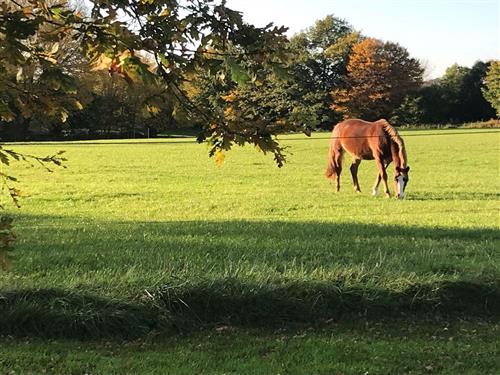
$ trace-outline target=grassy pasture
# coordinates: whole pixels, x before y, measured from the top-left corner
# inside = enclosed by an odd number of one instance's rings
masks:
[[[499,199],[499,132],[454,129],[447,131],[404,131],[411,169],[406,201],[370,196],[376,172],[374,162],[362,162],[360,169],[361,194],[354,193],[346,160],[339,195],[323,176],[328,145],[327,134],[283,136],[281,141],[290,146],[289,162],[282,170],[275,167],[271,158],[250,149],[230,151],[223,166],[217,169],[204,147],[185,140],[117,141],[16,145],[16,150],[39,154],[67,150],[67,168],[50,174],[20,165],[13,166],[26,194],[22,209],[14,212],[18,237],[13,271],[0,276],[0,371],[79,373],[339,373],[492,373],[499,372],[498,321],[500,308]]]

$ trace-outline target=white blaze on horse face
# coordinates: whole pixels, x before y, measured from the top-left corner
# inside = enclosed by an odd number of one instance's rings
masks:
[[[398,197],[399,199],[403,199],[404,197],[404,192],[405,180],[404,182],[405,177],[401,175],[396,178],[397,182],[398,190]]]

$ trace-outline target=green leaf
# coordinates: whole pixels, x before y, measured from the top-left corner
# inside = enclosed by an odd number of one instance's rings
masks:
[[[65,8],[63,5],[55,5],[49,8],[49,12],[53,19],[56,20],[60,20],[64,14]]]
[[[273,72],[276,77],[284,81],[289,81],[293,78],[288,69],[286,68],[282,65],[277,63],[272,63],[271,66]]]
[[[231,70],[231,79],[237,84],[245,86],[251,79],[250,75],[248,73],[234,58],[230,57],[226,60]]]
[[[141,61],[138,57],[134,56],[130,56],[122,60],[121,65],[124,72],[128,77],[134,81],[140,81],[147,84],[153,84],[156,79],[156,75],[149,70],[149,66]]]

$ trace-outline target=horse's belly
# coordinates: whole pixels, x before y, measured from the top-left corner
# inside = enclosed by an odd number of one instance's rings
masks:
[[[373,160],[374,158],[372,151],[368,144],[357,144],[353,142],[344,142],[344,146],[343,144],[344,149],[352,155],[364,160]]]

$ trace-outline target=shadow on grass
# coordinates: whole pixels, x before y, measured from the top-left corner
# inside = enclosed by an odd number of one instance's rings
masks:
[[[360,238],[368,239],[374,236],[381,238],[394,238],[409,237],[417,239],[456,240],[466,240],[475,241],[479,239],[494,240],[500,240],[500,235],[497,229],[480,227],[476,228],[456,228],[398,225],[379,223],[370,224],[353,222],[337,222],[333,223],[312,221],[300,221],[296,222],[275,220],[264,221],[250,220],[241,220],[157,221],[95,221],[91,219],[86,220],[63,216],[22,215],[13,214],[16,227],[21,227],[43,229],[44,225],[48,234],[55,228],[65,231],[74,235],[74,229],[79,230],[78,226],[85,226],[87,232],[92,233],[92,229],[101,236],[100,242],[106,243],[112,240],[111,235],[120,232],[125,233],[134,240],[144,240],[143,233],[149,232],[159,235],[164,234],[180,236],[197,236],[218,235],[222,237],[237,236],[250,237],[256,239],[288,240],[303,239],[313,243],[325,240],[333,243],[340,238],[352,242],[357,242]],[[79,240],[83,242],[90,237],[79,236]],[[57,247],[57,241],[51,240],[51,244]],[[92,239],[92,243],[98,248],[99,244]],[[126,196],[135,196],[135,192]],[[125,240],[121,235],[120,242]]]
[[[85,237],[65,218],[24,217],[24,224],[28,227],[31,219],[37,224],[36,239],[26,238],[31,256],[42,253],[47,262],[38,259],[37,269],[71,275],[77,271],[114,269],[111,275],[125,273],[131,264],[146,272],[155,272],[155,258],[183,267],[177,258],[189,259],[192,270],[183,276],[184,284],[175,286],[164,284],[131,299],[106,297],[74,290],[41,288],[0,290],[0,335],[85,339],[133,338],[195,330],[222,325],[275,329],[297,325],[320,326],[332,321],[407,319],[414,321],[434,319],[438,317],[499,319],[500,315],[500,284],[495,271],[482,280],[469,281],[465,278],[434,282],[420,278],[397,291],[374,287],[374,282],[358,282],[355,287],[340,280],[324,281],[298,280],[276,275],[267,282],[223,276],[226,263],[243,259],[251,265],[295,267],[295,263],[309,267],[336,267],[340,264],[376,267],[374,262],[393,256],[393,262],[369,274],[369,278],[377,278],[382,273],[391,276],[393,265],[402,264],[401,272],[432,274],[431,266],[441,264],[436,261],[429,262],[429,252],[420,253],[420,247],[443,248],[446,262],[452,262],[457,274],[478,262],[490,262],[498,235],[497,231],[488,229],[471,229],[433,228],[350,223],[221,221],[217,222],[195,221],[187,222],[97,222],[93,228],[89,223],[73,225],[86,225]],[[64,223],[56,233],[52,227],[43,228],[43,222],[53,223],[59,220]],[[193,276],[211,267],[217,270],[203,279]],[[461,257],[447,260],[465,244],[469,246]],[[482,257],[469,260],[468,253],[479,253]],[[368,258],[374,251],[374,245],[381,257]],[[71,247],[64,243],[71,237]],[[25,277],[31,277],[27,267]],[[103,256],[96,260],[95,253]],[[400,241],[408,237],[412,241]]]
[[[0,294],[0,334],[21,337],[61,338],[87,340],[98,339],[131,339],[160,334],[171,334],[225,325],[262,329],[292,328],[298,325],[320,327],[332,321],[337,322],[362,320],[383,321],[390,319],[409,319],[413,322],[434,320],[438,318],[471,318],[498,319],[500,315],[500,291],[497,285],[485,285],[463,282],[450,282],[412,287],[397,293],[384,290],[370,290],[347,288],[331,283],[291,283],[283,285],[254,285],[229,279],[181,288],[172,288],[165,286],[137,301],[123,301],[53,289],[21,290]]]

